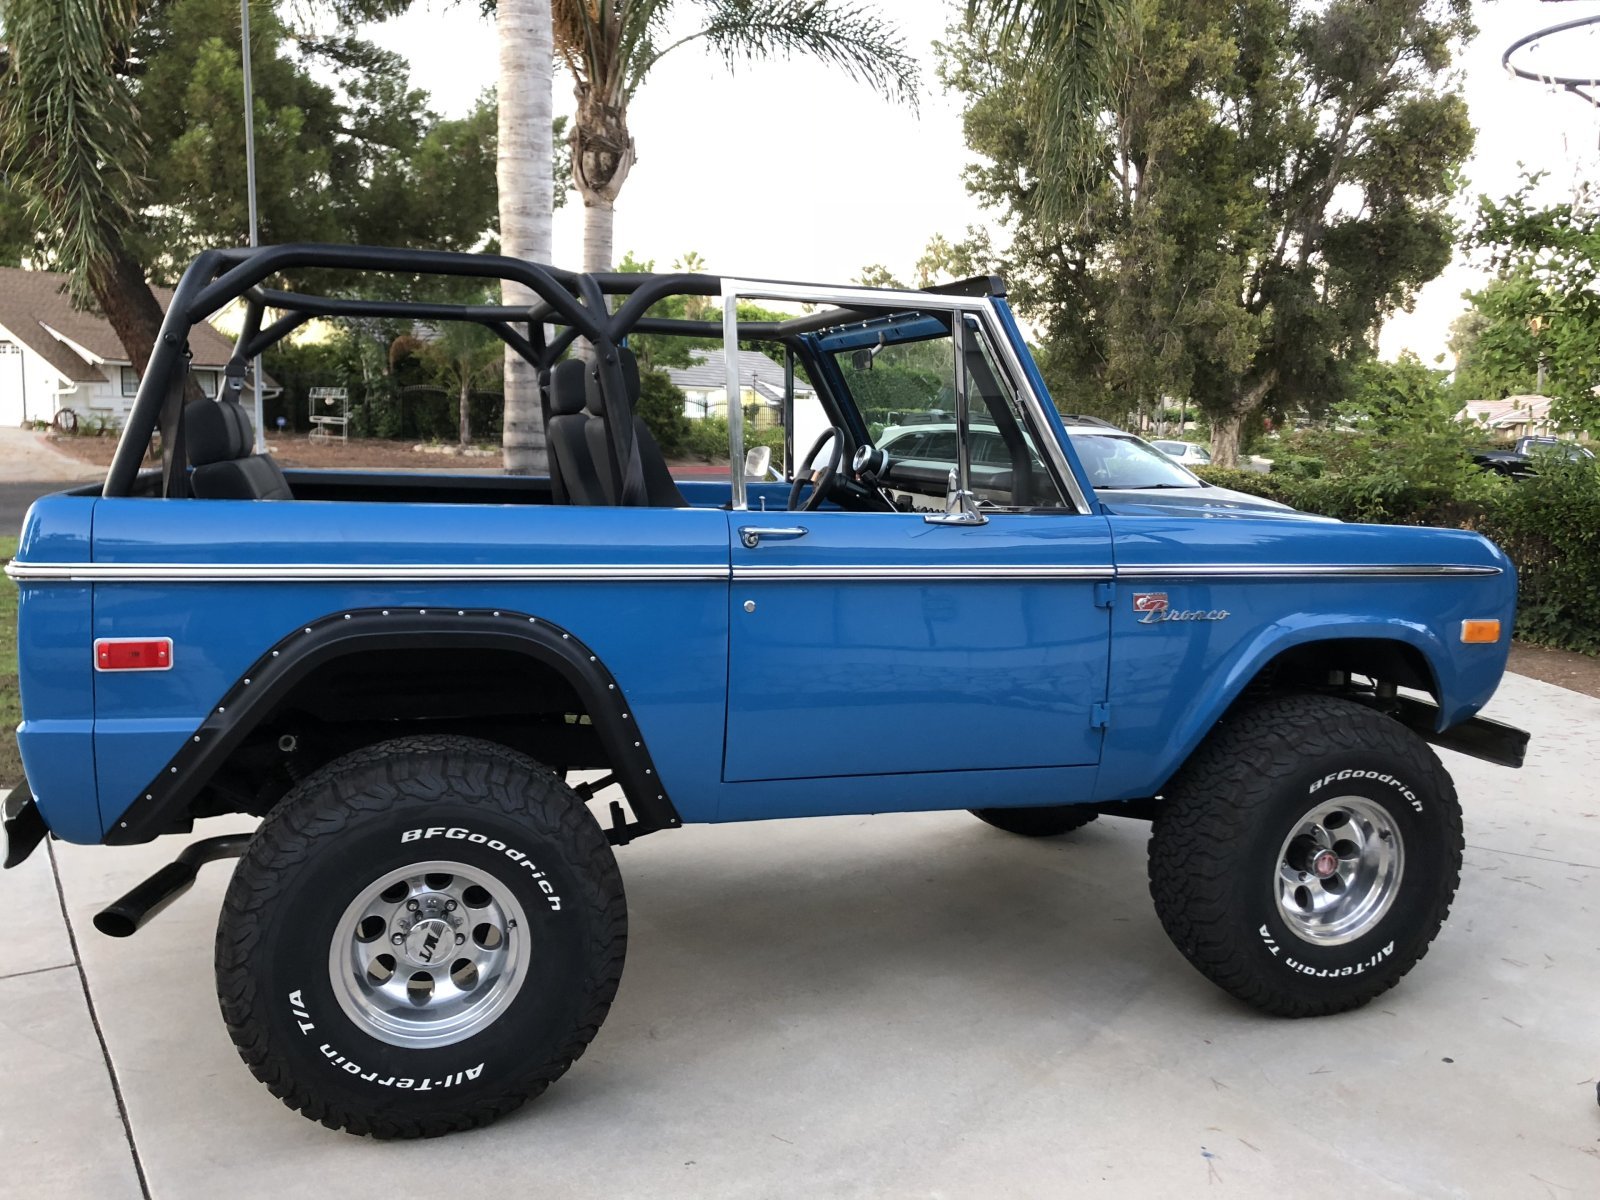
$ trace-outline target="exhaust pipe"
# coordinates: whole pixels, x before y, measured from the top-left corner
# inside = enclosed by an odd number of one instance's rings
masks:
[[[98,931],[108,936],[120,938],[129,937],[181,895],[194,883],[200,866],[208,862],[242,855],[251,839],[251,834],[234,834],[204,839],[187,846],[175,859],[94,916],[93,923]]]

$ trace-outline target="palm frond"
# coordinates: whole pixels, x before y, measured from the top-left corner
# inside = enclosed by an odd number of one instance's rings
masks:
[[[26,180],[36,221],[53,235],[50,250],[77,274],[105,259],[131,215],[146,151],[132,95],[117,73],[138,18],[140,0],[8,0],[3,9],[11,61],[0,83],[0,169]]]
[[[897,28],[869,6],[852,3],[831,3],[827,0],[700,0],[707,17],[702,28],[666,46],[636,66],[628,93],[636,89],[657,59],[687,41],[704,40],[731,68],[744,61],[807,55],[839,69],[849,77],[873,88],[890,100],[915,105],[918,85],[918,68]]]
[[[1099,122],[1139,41],[1136,0],[967,0],[968,22],[989,22],[997,29],[999,46],[1022,59],[1026,74],[1035,80],[1028,116],[1035,129],[1038,152],[1036,201],[1042,216],[1053,219],[1069,217],[1095,176],[1101,146]]]

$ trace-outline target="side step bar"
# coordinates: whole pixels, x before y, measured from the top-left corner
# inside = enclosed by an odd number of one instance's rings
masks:
[[[93,917],[93,924],[104,935],[121,938],[130,936],[194,884],[200,865],[220,859],[241,856],[253,834],[237,834],[209,838],[190,844],[175,859]]]

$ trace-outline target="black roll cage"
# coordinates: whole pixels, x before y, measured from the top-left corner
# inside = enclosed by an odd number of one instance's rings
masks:
[[[107,497],[132,495],[155,430],[162,431],[162,496],[187,493],[180,428],[191,330],[236,300],[246,301],[245,318],[225,373],[226,386],[239,393],[248,364],[313,317],[404,318],[420,321],[466,320],[488,328],[546,379],[550,369],[580,336],[590,342],[606,403],[604,413],[615,479],[621,481],[620,504],[642,506],[648,502],[618,350],[630,331],[718,338],[723,332],[722,323],[645,316],[652,306],[671,295],[721,296],[722,276],[688,273],[577,273],[502,255],[346,245],[292,244],[205,251],[187,268],[177,285],[101,491]],[[382,273],[496,280],[522,285],[534,294],[528,305],[476,305],[315,295],[263,286],[274,275],[305,269],[362,270]],[[882,311],[833,308],[779,322],[741,323],[739,338],[790,344],[801,334],[871,318]],[[1004,295],[999,279],[982,278],[927,290],[957,294]],[[283,314],[266,324],[268,309]]]

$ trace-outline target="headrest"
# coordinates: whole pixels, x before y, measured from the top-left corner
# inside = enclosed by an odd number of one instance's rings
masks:
[[[183,419],[185,444],[190,462],[197,467],[250,456],[254,449],[254,436],[252,426],[241,405],[233,399],[213,400],[202,398],[191,402],[185,407]]]
[[[619,347],[617,352],[630,407],[636,411],[640,394],[640,376],[636,357],[632,351],[625,347]],[[604,400],[598,384],[598,366],[589,374],[587,384],[587,409],[592,415],[599,416],[604,414]]]
[[[552,368],[548,388],[552,416],[574,415],[582,411],[586,400],[585,372],[587,364],[580,359],[568,359],[558,363]]]

